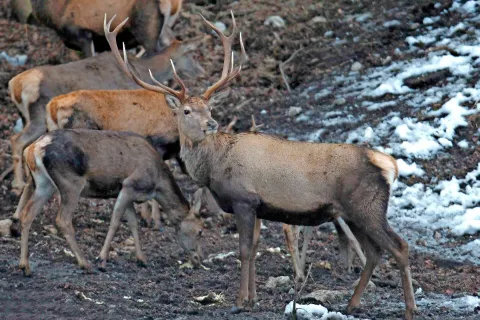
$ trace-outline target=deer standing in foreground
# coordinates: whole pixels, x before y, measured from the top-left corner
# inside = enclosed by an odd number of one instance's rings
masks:
[[[294,225],[282,224],[284,234],[287,248],[290,253],[295,276],[295,281],[302,284],[305,279],[305,274],[306,252],[310,241],[313,235],[313,226],[303,226],[303,241],[301,253],[299,253],[299,248],[298,244],[300,227]],[[354,252],[358,254],[363,266],[366,262],[366,259],[357,240],[351,232],[349,228],[345,227],[345,223],[342,218],[338,218],[334,223],[339,239],[340,244],[339,248],[347,269],[350,273],[353,264]],[[223,215],[227,214],[218,206],[207,188],[201,188],[196,193],[196,197],[202,197],[207,206],[210,211]],[[252,133],[258,133],[263,124],[257,126],[253,113],[251,119],[251,126],[248,131]],[[222,131],[226,133],[233,134],[233,127],[239,119],[235,116],[232,120]]]
[[[173,63],[174,77],[181,89],[175,90],[157,82],[155,86],[142,81],[131,69],[125,50],[123,61],[115,41],[109,40],[112,51],[123,68],[135,82],[146,89],[172,96],[167,102],[176,111],[181,144],[181,156],[190,175],[198,185],[208,187],[223,211],[235,213],[239,234],[241,273],[239,294],[232,312],[237,313],[253,305],[256,299],[255,276],[255,261],[260,233],[261,219],[283,222],[288,224],[313,226],[342,218],[360,241],[366,252],[367,261],[359,282],[346,308],[349,314],[360,304],[361,296],[384,250],[389,251],[395,259],[400,270],[406,307],[405,319],[413,319],[415,303],[409,265],[409,254],[408,243],[396,234],[389,225],[386,216],[391,186],[398,174],[397,162],[389,155],[363,147],[349,144],[329,144],[288,141],[275,136],[261,134],[243,133],[235,135],[217,133],[218,125],[211,115],[211,108],[208,103],[214,92],[227,84],[239,74],[246,56],[240,33],[241,59],[237,69],[233,65],[232,44],[236,29],[234,19],[232,35],[227,37],[214,25],[203,19],[222,39],[225,52],[221,79],[211,86],[200,96],[190,96],[185,85],[176,73]],[[105,25],[105,35],[115,35],[122,26],[121,22],[113,32],[109,33],[109,25]]]
[[[114,57],[110,53],[106,52],[96,56],[78,61],[60,65],[35,67],[16,76],[9,81],[9,90],[11,98],[20,112],[25,126],[21,132],[12,136],[11,142],[14,171],[14,179],[12,185],[13,191],[20,194],[25,184],[23,174],[22,153],[25,148],[47,131],[45,106],[53,97],[78,90],[87,89],[91,90],[138,89],[137,85],[128,78],[117,64]],[[147,75],[149,69],[156,69],[155,74],[161,81],[171,79],[172,73],[168,66],[169,59],[175,60],[180,64],[180,68],[186,75],[193,77],[203,74],[204,70],[200,66],[192,57],[191,52],[196,49],[205,37],[201,37],[182,42],[175,40],[172,45],[153,57],[141,59],[132,58],[132,66],[139,74]]]
[[[108,50],[108,45],[105,40],[103,30],[102,18],[105,13],[109,15],[117,14],[122,20],[130,16],[131,20],[126,29],[121,36],[129,48],[141,45],[149,56],[172,43],[173,37],[172,28],[182,8],[183,0],[156,0],[152,1],[130,0],[117,0],[113,1],[97,0],[32,0],[33,15],[41,23],[55,30],[69,48],[82,51],[87,57],[95,55],[95,51],[102,52]]]
[[[19,266],[29,276],[31,272],[28,260],[28,239],[31,223],[57,189],[60,195],[60,209],[56,219],[57,224],[64,235],[81,268],[90,270],[91,266],[82,253],[76,242],[74,229],[72,223],[72,215],[80,197],[106,198],[117,197],[105,242],[100,254],[100,268],[105,269],[110,245],[122,217],[125,212],[134,240],[137,260],[146,265],[146,257],[141,248],[133,203],[154,199],[160,203],[175,228],[179,243],[194,264],[198,266],[201,262],[201,249],[198,241],[202,232],[199,219],[194,215],[195,211],[189,212],[189,204],[175,182],[169,169],[155,149],[142,137],[134,133],[124,132],[88,130],[57,130],[48,133],[25,149],[24,157],[31,174],[19,205],[21,213],[20,218],[22,226],[21,237],[21,258]]]

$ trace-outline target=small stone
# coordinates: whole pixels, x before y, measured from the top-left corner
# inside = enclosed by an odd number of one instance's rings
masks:
[[[333,31],[329,30],[331,31],[327,31],[324,33],[324,37],[332,37],[334,35]]]
[[[334,103],[336,105],[344,105],[346,103],[346,99],[344,98],[339,98],[335,100]]]
[[[301,302],[306,303],[319,303],[323,305],[326,304],[331,304],[342,299],[347,295],[349,294],[348,291],[344,290],[318,290],[306,295],[301,298]]]
[[[47,231],[50,234],[56,235],[58,234],[58,230],[52,225],[47,225],[42,228]]]
[[[313,23],[327,23],[328,21],[325,17],[321,16],[317,16],[311,19],[312,24]]]
[[[10,229],[13,222],[11,219],[5,219],[0,221],[0,236],[4,237],[12,235],[11,234],[11,229]]]
[[[204,220],[204,226],[206,229],[210,229],[213,228],[213,218],[211,217],[209,217]]]
[[[434,239],[438,241],[438,240],[442,238],[442,236],[440,232],[439,231],[435,231],[434,234]]]
[[[295,292],[294,288],[290,288],[290,290],[288,292],[289,295],[294,295],[295,293]]]
[[[359,62],[354,62],[356,63],[353,63],[351,67],[351,71],[356,72],[357,72],[363,69],[363,65]]]
[[[227,29],[225,24],[223,22],[217,21],[213,23],[215,24],[214,25],[223,33]]]
[[[291,282],[289,276],[280,276],[278,277],[269,277],[265,285],[265,287],[270,289],[279,288],[289,287]]]
[[[300,107],[290,107],[288,112],[288,116],[290,117],[294,117],[301,113],[302,112],[302,108]]]
[[[415,30],[419,28],[420,26],[420,24],[418,23],[413,23],[409,25],[409,29],[411,30]]]
[[[376,289],[376,285],[371,281],[369,281],[365,290],[368,292],[369,291],[375,291]],[[360,278],[358,279],[353,283],[352,288],[355,289],[357,287],[360,280]]]
[[[286,24],[284,19],[281,17],[276,15],[274,16],[270,16],[265,20],[264,25],[270,25],[276,28],[281,28],[285,27]]]
[[[135,242],[134,244],[134,241],[133,237],[130,237],[126,239],[123,244],[125,245],[123,246],[134,246]]]

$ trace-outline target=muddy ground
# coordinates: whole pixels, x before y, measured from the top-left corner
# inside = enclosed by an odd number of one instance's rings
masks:
[[[17,237],[0,237],[0,319],[281,319],[286,304],[291,301],[290,286],[280,289],[266,289],[265,284],[269,276],[293,276],[290,260],[284,249],[284,242],[280,224],[266,222],[267,229],[263,230],[257,263],[257,282],[259,301],[253,312],[230,316],[228,311],[235,298],[238,287],[239,267],[236,254],[221,261],[205,262],[206,270],[179,269],[179,265],[184,259],[169,226],[158,230],[142,227],[142,239],[149,262],[148,268],[138,267],[125,241],[130,235],[126,225],[122,225],[115,239],[114,251],[106,273],[83,274],[68,253],[68,246],[61,236],[44,229],[54,223],[59,201],[55,198],[33,223],[30,244],[31,262],[34,274],[28,279],[17,269],[20,244]],[[183,39],[198,35],[206,30],[195,12],[201,12],[210,20],[230,23],[228,12],[233,9],[245,38],[249,61],[227,100],[213,112],[216,117],[225,126],[235,114],[240,118],[235,130],[246,130],[253,112],[266,131],[301,132],[309,129],[301,123],[293,123],[286,114],[289,106],[295,105],[298,93],[315,80],[319,87],[323,81],[328,82],[330,73],[348,72],[353,62],[361,62],[365,68],[378,65],[398,47],[403,47],[405,37],[419,32],[417,23],[450,5],[450,1],[440,1],[441,7],[436,9],[431,1],[328,1],[242,1],[237,2],[223,1],[223,6],[187,2],[175,30]],[[62,63],[77,59],[76,54],[65,48],[54,33],[46,28],[19,24],[11,18],[7,0],[3,0],[0,12],[0,50],[12,54],[28,54],[27,66],[15,67],[0,61],[0,170],[11,164],[8,140],[18,114],[7,94],[7,81],[17,73],[37,65]],[[423,294],[417,295],[417,299],[438,294],[451,298],[480,294],[480,268],[468,262],[446,260],[434,254],[421,254],[412,249],[411,260],[414,289],[422,288]],[[320,289],[347,290],[348,294],[326,305],[330,310],[343,312],[352,291],[351,285],[358,277],[361,269],[357,260],[353,273],[346,273],[339,258],[335,233],[327,226],[319,229],[311,243],[307,263],[313,263],[310,279],[304,288],[305,293]],[[354,315],[360,318],[391,319],[401,318],[404,308],[399,276],[394,263],[386,254],[375,275],[376,291],[364,293],[362,306]],[[95,260],[107,231],[113,201],[84,200],[80,202],[74,221],[80,247],[91,261]],[[238,235],[231,232],[232,225],[214,218],[206,223],[203,242],[205,256],[237,250]],[[197,92],[219,77],[223,56],[218,42],[211,41],[199,50],[198,57],[209,75],[187,83]],[[417,319],[474,319],[480,316],[474,309],[456,310],[422,304]],[[468,156],[459,154],[456,160],[434,164],[428,174],[439,174],[445,180],[445,170],[434,172],[439,165],[451,168],[450,176],[471,170],[479,160],[478,152]],[[0,186],[0,220],[12,216],[19,198],[10,192],[11,175]],[[356,19],[363,13],[370,13],[372,26],[394,19],[401,21],[399,26],[380,30],[366,26]],[[210,293],[223,294],[225,300],[205,306],[192,301],[194,297]],[[270,15],[280,15],[286,22],[286,27],[275,29],[262,23]],[[289,97],[278,64],[288,59],[301,48],[284,68],[293,91]],[[178,181],[189,196],[196,187],[185,177]],[[333,46],[331,36],[324,36],[329,29],[334,31],[333,36],[347,41]],[[445,23],[455,24],[460,18],[453,13]],[[281,253],[270,253],[267,248],[282,248]],[[325,97],[323,103],[333,100],[333,95]],[[372,115],[361,121],[376,121]],[[471,129],[467,127],[461,134],[468,135]],[[268,114],[259,114],[262,109],[268,110]],[[348,124],[337,128],[348,130]],[[315,111],[314,103],[307,106]],[[360,35],[361,42],[353,41]]]

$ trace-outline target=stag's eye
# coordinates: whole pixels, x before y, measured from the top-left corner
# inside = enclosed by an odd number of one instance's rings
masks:
[[[184,112],[185,115],[187,115],[191,113],[191,111],[187,109],[185,109]]]

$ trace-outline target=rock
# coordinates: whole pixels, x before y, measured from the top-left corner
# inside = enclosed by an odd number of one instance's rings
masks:
[[[135,243],[133,237],[130,237],[128,238],[123,242],[124,246],[134,246]]]
[[[326,304],[331,304],[344,298],[344,297],[349,295],[349,292],[345,290],[318,290],[313,292],[312,292],[304,296],[300,299],[300,302],[305,303],[319,303],[323,305]]]
[[[11,56],[6,53],[4,51],[0,53],[0,61],[3,60],[7,61],[10,65],[15,66],[24,66],[27,60],[27,55],[19,55]]]
[[[213,23],[215,24],[214,25],[223,33],[227,29],[225,24],[223,22],[217,21]]]
[[[15,123],[15,125],[13,129],[14,134],[15,133],[18,133],[22,131],[24,127],[23,122],[21,118],[19,118]]]
[[[288,292],[289,295],[294,295],[295,293],[295,289],[294,288],[290,288],[290,290]]]
[[[357,72],[363,69],[363,65],[361,63],[357,62],[353,63],[351,67],[351,71],[356,72]]]
[[[334,36],[334,32],[330,30],[328,32],[327,30],[324,34],[324,37],[332,37]]]
[[[58,230],[52,225],[47,225],[42,228],[47,231],[50,234],[56,235],[58,234]]]
[[[11,230],[10,228],[13,222],[11,219],[3,219],[5,220],[0,220],[0,236],[4,237],[6,236],[10,236],[11,234]]]
[[[411,30],[415,30],[419,28],[420,26],[420,24],[418,23],[413,23],[409,25],[409,29]]]
[[[346,103],[346,99],[344,98],[336,98],[338,99],[334,100],[334,104],[337,105],[344,105]]]
[[[312,24],[313,23],[327,23],[328,21],[325,17],[321,16],[317,16],[311,19]]]
[[[368,292],[369,291],[375,291],[376,289],[376,285],[371,281],[369,281],[365,290]],[[357,287],[360,280],[360,278],[358,279],[352,284],[352,288],[355,289]]]
[[[404,84],[413,89],[417,89],[435,86],[437,86],[446,79],[452,75],[448,69],[441,70],[429,73],[423,74],[419,76],[413,76],[405,79]]]
[[[205,305],[214,303],[223,302],[225,299],[223,293],[217,294],[213,292],[209,292],[208,295],[196,297],[192,298],[195,299],[193,300],[201,304]]]
[[[277,277],[269,277],[265,285],[265,287],[270,289],[279,288],[284,288],[290,286],[291,282],[289,276],[281,276]]]
[[[213,222],[213,218],[211,217],[209,217],[204,220],[204,227],[207,229],[212,229],[214,225]]]
[[[301,113],[302,112],[302,108],[300,107],[290,107],[288,111],[288,116],[290,117],[294,117]]]
[[[276,16],[270,16],[265,20],[264,25],[270,25],[276,28],[281,28],[285,27],[286,23],[284,19],[282,17],[278,16],[274,15]]]

